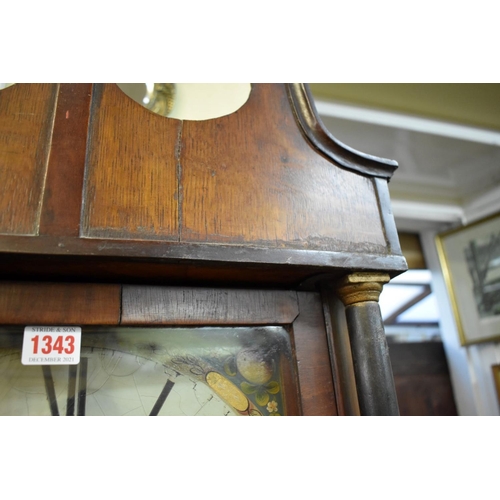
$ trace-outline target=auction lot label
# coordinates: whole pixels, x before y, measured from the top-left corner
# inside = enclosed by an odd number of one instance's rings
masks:
[[[78,364],[80,360],[81,334],[81,327],[71,326],[26,326],[24,332],[22,355],[21,361],[23,365],[39,365]]]

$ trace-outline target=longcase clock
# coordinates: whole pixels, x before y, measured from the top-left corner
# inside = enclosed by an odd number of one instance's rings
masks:
[[[63,415],[206,415],[271,416],[296,415],[397,415],[398,409],[378,299],[383,284],[406,269],[392,215],[387,184],[397,167],[396,162],[363,154],[337,141],[321,124],[306,84],[253,84],[242,107],[221,117],[198,120],[161,116],[132,99],[116,84],[17,84],[0,91],[0,325],[0,413]],[[82,328],[82,351],[79,365],[23,366],[19,360],[24,328],[28,325],[76,325]],[[156,96],[166,95],[167,84],[156,84]]]

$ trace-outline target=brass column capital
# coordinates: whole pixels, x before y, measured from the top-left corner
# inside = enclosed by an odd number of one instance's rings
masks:
[[[360,272],[353,273],[343,277],[338,283],[336,287],[336,291],[340,299],[346,307],[357,303],[371,301],[378,302],[380,294],[384,284],[390,282],[390,276],[386,273]]]

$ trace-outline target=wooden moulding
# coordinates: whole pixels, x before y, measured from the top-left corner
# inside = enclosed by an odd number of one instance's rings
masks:
[[[58,84],[16,84],[0,91],[0,234],[34,235],[38,234],[41,206],[51,139]]]
[[[118,325],[120,318],[120,293],[121,287],[117,285],[61,283],[42,283],[0,282],[0,324],[11,325],[43,325],[47,324],[56,325],[78,324],[95,325]]]
[[[343,277],[341,281],[337,283],[337,294],[345,306],[356,304],[369,301],[378,302],[384,284],[390,282],[390,276],[386,273],[374,273],[360,272],[358,273],[352,273]]]
[[[298,375],[300,382],[301,405],[304,415],[319,415],[326,416],[338,414],[335,398],[335,393],[328,346],[328,342],[325,328],[321,301],[318,293],[304,292],[298,292],[300,314],[292,325],[297,364]]]
[[[258,324],[262,325],[279,324],[291,324],[298,314],[298,307],[296,293],[289,291],[262,291],[186,288],[157,287],[123,286],[122,318],[121,323],[125,325],[141,324],[172,325],[210,325],[233,324]]]
[[[175,256],[157,256],[156,248],[145,245],[143,250],[132,245],[126,252],[113,256],[113,250],[101,254],[97,251],[86,254],[83,248],[80,255],[65,255],[62,251],[52,256],[50,250],[43,254],[30,253],[29,249],[27,253],[18,251],[19,245],[14,245],[14,251],[5,252],[5,240],[0,239],[0,247],[3,251],[0,261],[0,272],[4,279],[14,280],[19,279],[61,280],[123,282],[142,284],[201,286],[288,288],[307,290],[315,290],[318,282],[337,278],[349,269],[367,269],[387,271],[392,277],[407,268],[404,259],[391,256],[385,258],[344,254],[330,255],[324,252],[311,253],[298,251],[292,255],[287,252],[277,250],[270,255],[265,251],[255,252],[242,250],[218,248],[202,249],[203,258],[193,259],[179,258]],[[176,249],[175,255],[179,254],[182,249],[186,250],[185,258],[190,249],[182,246]]]
[[[359,416],[360,412],[356,387],[356,383],[348,330],[345,315],[345,307],[328,286],[323,286],[321,291],[327,336],[329,342],[330,354],[334,376],[336,398],[339,414],[350,416]]]
[[[307,85],[301,83],[287,84],[288,93],[298,122],[304,134],[315,149],[328,157],[338,165],[346,169],[370,176],[380,177],[386,179],[390,178],[398,166],[397,161],[377,157],[360,152],[342,143],[330,134],[321,121],[317,113],[312,95]]]
[[[350,269],[364,269],[388,272],[393,276],[407,269],[405,257],[391,255],[383,256],[370,254],[338,252],[323,252],[304,250],[269,249],[220,245],[201,245],[142,241],[98,240],[42,236],[36,238],[5,236],[0,239],[0,271],[5,279],[39,279],[50,280],[71,278],[78,281],[101,280],[151,284],[199,285],[210,286],[215,285],[237,287],[252,285],[280,287],[314,289],[318,280],[337,277]]]
[[[92,84],[60,84],[54,126],[50,155],[45,186],[40,224],[40,234],[78,237],[80,230],[80,220],[86,148]]]

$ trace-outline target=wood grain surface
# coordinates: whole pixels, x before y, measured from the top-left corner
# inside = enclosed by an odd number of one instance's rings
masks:
[[[92,84],[60,84],[52,139],[52,143],[46,180],[40,224],[40,234],[79,236],[84,170]]]
[[[301,133],[295,120],[288,101],[285,86],[280,84],[262,84],[253,86],[249,101],[235,113],[218,119],[199,122],[185,122],[182,134],[181,165],[182,206],[180,213],[181,241],[243,244],[276,247],[348,251],[372,251],[383,254],[386,245],[372,179],[338,168],[313,150]]]
[[[142,324],[180,325],[259,324],[264,325],[291,324],[298,314],[298,307],[296,293],[291,291],[271,291],[188,288],[123,286],[122,319],[122,325]]]
[[[0,234],[34,235],[38,233],[41,206],[49,153],[58,84],[16,84],[0,91]]]
[[[34,237],[20,236],[1,236],[0,241],[0,272],[5,279],[39,279],[51,281],[58,280],[127,282],[149,284],[204,286],[287,288],[314,290],[320,281],[344,274],[346,269],[370,269],[388,272],[392,277],[407,269],[406,262],[402,256],[388,255],[384,256],[359,253],[333,252],[275,248],[241,247],[233,245],[212,245],[172,243],[156,241],[137,241],[45,236]]]
[[[8,279],[62,279],[142,282],[198,286],[268,286],[312,289],[312,280],[335,276],[344,269],[387,270],[396,274],[407,268],[404,259],[396,249],[397,233],[387,230],[391,219],[386,181],[364,176],[340,167],[320,154],[309,144],[295,120],[285,84],[254,84],[248,102],[234,114],[211,120],[183,122],[158,116],[129,98],[114,84],[95,84],[90,91],[87,84],[61,84],[59,95],[49,167],[45,169],[50,143],[51,120],[37,120],[55,99],[57,86],[33,85],[11,87],[0,92],[1,105],[0,154],[0,195],[0,250],[3,258],[0,269]],[[41,157],[32,138],[42,137],[45,132]],[[29,155],[46,161],[31,162]],[[82,160],[86,147],[84,173]]]
[[[325,321],[325,325],[330,349],[330,356],[334,378],[335,391],[338,411],[340,415],[353,416],[360,416],[360,411],[356,387],[356,383],[352,358],[352,354],[345,316],[345,307],[337,297],[333,291],[324,286],[321,291]]]
[[[306,292],[298,292],[300,314],[293,323],[293,333],[301,395],[302,410],[304,415],[317,416],[338,415],[335,396],[333,379],[330,361],[328,343],[324,323],[321,301],[318,293]]]
[[[11,325],[79,324],[92,325],[119,325],[120,313],[120,293],[121,287],[117,285],[95,284],[54,283],[0,282],[0,324]]]
[[[177,177],[178,161],[178,139],[183,122],[162,117],[147,110],[127,96],[114,84],[96,84],[93,92],[82,219],[82,236],[101,238],[178,240],[178,181]]]
[[[160,239],[171,241],[232,244],[279,248],[303,248],[319,250],[386,253],[386,242],[378,209],[376,190],[372,179],[337,167],[314,150],[303,136],[293,115],[284,84],[254,85],[248,102],[235,113],[212,120],[182,121],[161,117],[145,109],[124,94],[115,84],[95,85],[92,107],[81,235],[88,237],[131,239]]]

